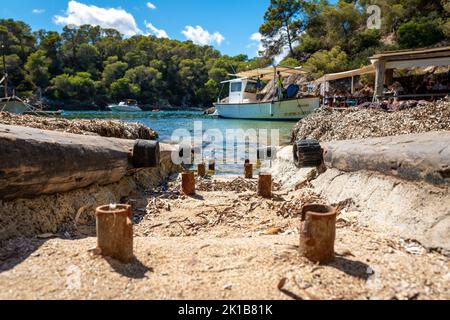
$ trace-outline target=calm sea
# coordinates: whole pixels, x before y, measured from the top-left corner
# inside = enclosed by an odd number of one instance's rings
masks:
[[[197,112],[184,111],[158,112],[123,113],[101,112],[73,112],[65,111],[63,117],[70,119],[116,119],[131,122],[139,122],[159,133],[160,141],[166,143],[174,143],[177,141],[172,141],[172,136],[175,130],[180,129],[184,129],[188,131],[193,135],[194,131],[194,125],[196,122],[197,127],[201,124],[202,131],[204,133],[212,129],[219,130],[225,138],[228,129],[241,129],[246,131],[253,128],[258,134],[265,129],[269,131],[269,142],[271,129],[278,130],[281,145],[288,145],[291,139],[291,135],[295,122],[275,121],[237,120],[220,119]],[[238,148],[239,144],[213,141],[207,141],[203,143],[205,149],[204,156],[206,161],[222,151],[224,155],[232,148],[237,158],[243,158],[246,156],[242,152],[244,148]],[[238,173],[242,172],[242,164],[238,160],[236,164],[225,164],[217,163],[216,167],[219,174]],[[256,146],[250,145],[250,149]]]

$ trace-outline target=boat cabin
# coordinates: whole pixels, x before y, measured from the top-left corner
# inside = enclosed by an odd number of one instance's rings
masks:
[[[229,83],[229,103],[237,104],[246,103],[251,103],[257,101],[257,82],[254,80],[246,78],[238,78],[240,79],[235,79],[222,82],[222,84]]]
[[[137,106],[138,104],[139,103],[135,100],[131,99],[128,99],[119,103],[120,106]]]
[[[229,84],[229,97],[226,99],[229,104],[237,104],[254,103],[262,100],[257,95],[266,90],[260,87],[258,91],[257,81],[265,82],[275,81],[279,74],[283,79],[295,75],[304,75],[308,73],[301,67],[294,68],[282,66],[270,66],[268,67],[245,71],[235,74],[228,74],[238,78],[221,82],[221,84]]]

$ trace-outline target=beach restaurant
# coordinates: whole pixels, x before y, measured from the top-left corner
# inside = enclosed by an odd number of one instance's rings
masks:
[[[397,99],[433,99],[447,96],[450,92],[450,46],[425,49],[392,51],[374,55],[370,59],[372,64],[359,69],[325,75],[314,82],[321,86],[321,95],[326,100],[331,95],[335,98],[355,99],[364,95],[359,92],[362,86],[360,82],[361,77],[365,75],[374,80],[370,87],[371,97],[373,101],[379,101],[393,96]],[[341,90],[333,90],[330,83],[337,82]]]

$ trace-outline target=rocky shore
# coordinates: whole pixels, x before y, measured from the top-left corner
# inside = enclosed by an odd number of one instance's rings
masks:
[[[441,131],[450,130],[450,100],[443,100],[433,103],[424,102],[417,104],[410,108],[396,111],[389,112],[381,108],[352,108],[335,110],[327,108],[322,108],[318,110],[313,114],[300,121],[293,130],[293,142],[299,139],[310,138],[317,139],[321,141],[328,141],[358,139],[377,137],[395,136],[405,134],[423,133],[433,131]]]
[[[46,130],[51,130],[76,134],[90,135],[126,139],[135,139],[156,140],[158,137],[158,133],[142,124],[125,122],[114,120],[96,120],[98,119],[89,120],[79,119],[75,120],[71,120],[59,118],[49,118],[30,115],[17,115],[5,112],[0,112],[0,124],[22,126]]]

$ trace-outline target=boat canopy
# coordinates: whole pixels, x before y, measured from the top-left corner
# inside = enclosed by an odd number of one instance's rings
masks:
[[[268,67],[251,70],[240,72],[232,75],[241,78],[259,78],[263,80],[272,80],[278,71],[284,77],[288,77],[292,75],[302,75],[310,73],[302,67],[295,67],[297,68],[282,66],[270,66]]]
[[[372,65],[370,65],[365,67],[358,69],[342,72],[339,73],[327,74],[320,78],[315,81],[316,84],[327,82],[327,81],[331,81],[358,76],[365,74],[374,74],[375,72],[375,67]]]

